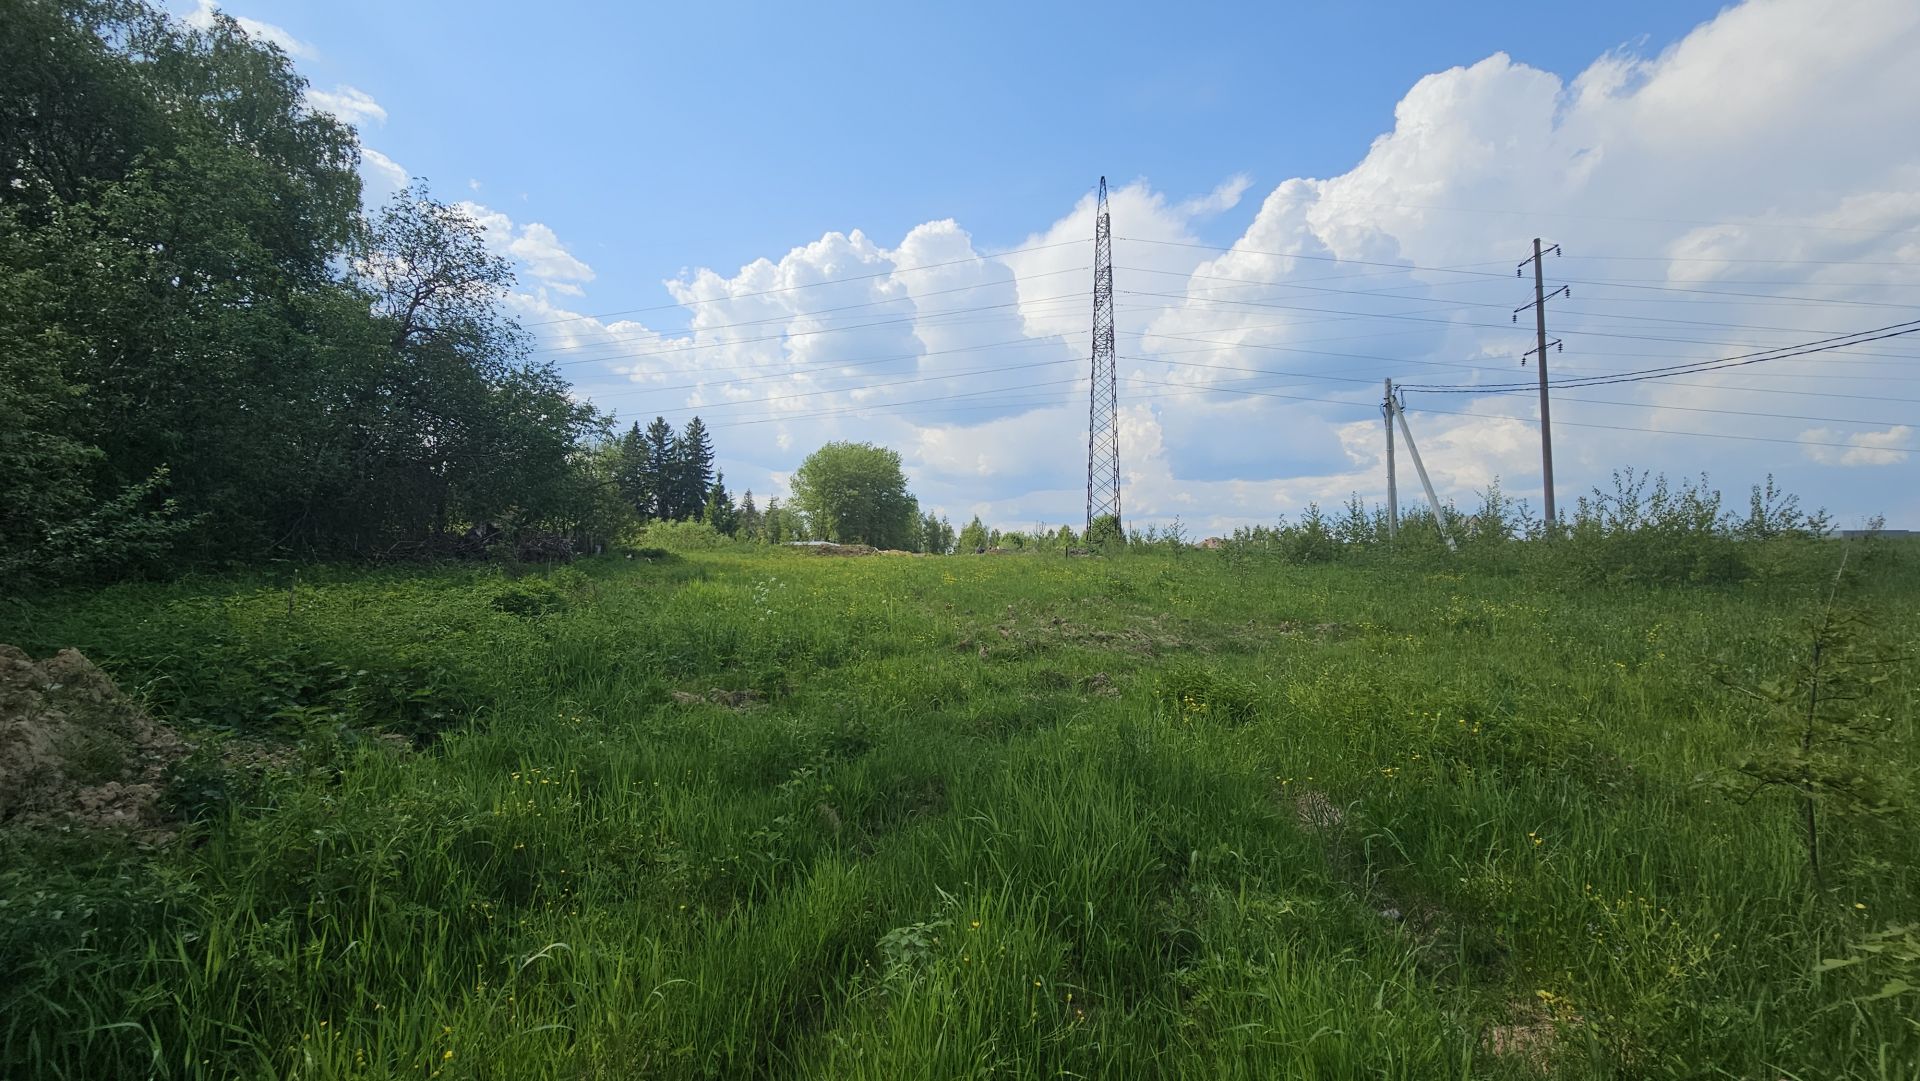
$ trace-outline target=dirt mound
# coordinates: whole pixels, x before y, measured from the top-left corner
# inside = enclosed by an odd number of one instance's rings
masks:
[[[814,554],[824,556],[864,556],[877,554],[879,550],[872,546],[863,544],[848,544],[826,543],[822,542],[809,546],[809,550]]]
[[[0,823],[58,823],[127,830],[151,830],[162,823],[157,801],[169,766],[190,750],[170,729],[152,720],[80,652],[68,648],[39,663],[17,647],[0,644]]]

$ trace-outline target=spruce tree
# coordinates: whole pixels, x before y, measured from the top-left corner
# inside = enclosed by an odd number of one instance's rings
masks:
[[[622,500],[634,509],[643,520],[653,515],[653,507],[650,492],[650,457],[648,441],[636,421],[620,439],[615,458],[614,482]]]
[[[765,515],[764,535],[768,544],[777,545],[785,543],[788,539],[786,517],[780,499],[776,496],[769,500]]]
[[[709,433],[700,418],[696,416],[689,421],[676,444],[673,483],[678,517],[693,517],[701,513],[706,504],[713,477],[714,454]]]
[[[761,540],[763,532],[763,521],[754,499],[753,494],[749,488],[743,493],[738,512],[739,530],[741,535],[750,540]]]
[[[673,482],[678,447],[672,429],[663,417],[657,417],[644,432],[644,442],[647,455],[644,495],[652,517],[667,520],[679,517]]]
[[[731,537],[737,534],[739,526],[739,514],[724,486],[724,473],[717,473],[710,489],[702,515],[703,519],[716,530]]]

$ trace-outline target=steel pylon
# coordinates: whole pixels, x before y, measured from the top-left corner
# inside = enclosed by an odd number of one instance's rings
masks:
[[[1087,527],[1090,532],[1097,520],[1111,516],[1115,529],[1121,526],[1121,477],[1110,226],[1106,178],[1100,178],[1095,229],[1095,245],[1087,488]]]

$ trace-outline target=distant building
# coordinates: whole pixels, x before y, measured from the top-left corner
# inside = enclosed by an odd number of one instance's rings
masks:
[[[1904,529],[1888,529],[1884,528],[1879,530],[1857,529],[1842,529],[1837,532],[1837,536],[1843,539],[1860,539],[1875,536],[1902,539],[1920,537],[1920,531]]]
[[[1199,547],[1205,549],[1218,549],[1222,547],[1224,543],[1223,539],[1219,537],[1208,537],[1199,542]]]

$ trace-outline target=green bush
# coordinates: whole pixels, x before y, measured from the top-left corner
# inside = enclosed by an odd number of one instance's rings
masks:
[[[1630,469],[1613,473],[1613,492],[1598,490],[1578,501],[1566,538],[1568,564],[1582,581],[1624,584],[1722,584],[1740,581],[1753,573],[1747,550],[1736,538],[1731,522],[1721,514],[1721,493],[1708,487],[1705,477],[1675,486],[1663,475],[1652,476]]]
[[[637,547],[663,550],[668,552],[706,550],[733,547],[740,543],[704,522],[687,520],[683,521],[655,521],[642,528],[635,538]]]

